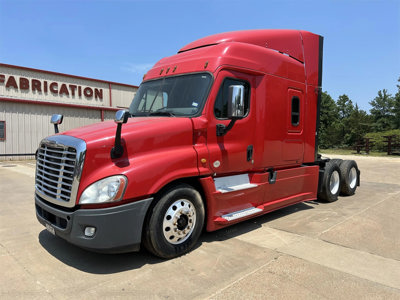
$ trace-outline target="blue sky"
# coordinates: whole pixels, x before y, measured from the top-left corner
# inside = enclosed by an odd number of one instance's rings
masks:
[[[236,30],[270,28],[301,29],[310,31],[324,36],[323,90],[327,92],[336,100],[339,95],[346,94],[363,109],[369,111],[369,103],[380,89],[387,89],[393,95],[396,91],[397,80],[400,76],[400,0],[374,1],[342,0],[328,1],[303,1],[207,0],[177,0],[73,1],[44,1],[0,0],[0,62],[5,63],[118,82],[139,85],[143,75],[158,59],[175,54],[184,45],[199,38],[216,33]]]

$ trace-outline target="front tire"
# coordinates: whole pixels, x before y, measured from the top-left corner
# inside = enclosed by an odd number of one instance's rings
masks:
[[[181,184],[166,191],[160,195],[159,200],[154,206],[145,226],[144,239],[144,244],[148,251],[161,258],[174,258],[190,251],[195,246],[203,228],[205,212],[203,202],[199,192],[189,185],[185,184]]]

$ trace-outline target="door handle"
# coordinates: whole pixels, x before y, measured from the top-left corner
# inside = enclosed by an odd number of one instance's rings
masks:
[[[252,161],[253,157],[253,145],[249,145],[247,148],[247,161]]]

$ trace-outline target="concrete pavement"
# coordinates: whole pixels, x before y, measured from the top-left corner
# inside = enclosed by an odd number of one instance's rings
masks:
[[[328,204],[315,202],[302,203],[211,233],[204,233],[197,248],[188,254],[173,260],[163,261],[144,252],[115,255],[96,254],[77,248],[50,234],[36,220],[33,201],[34,185],[34,162],[0,162],[0,299],[18,298],[63,299],[73,298],[92,299],[101,297],[139,299],[356,299],[400,299],[400,158],[377,158],[355,156],[361,171],[362,182],[355,196],[339,198],[337,202]]]

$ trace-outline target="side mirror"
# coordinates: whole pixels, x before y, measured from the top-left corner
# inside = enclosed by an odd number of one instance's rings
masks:
[[[119,124],[123,124],[128,122],[127,121],[129,117],[129,113],[127,111],[123,110],[120,110],[116,112],[115,119],[114,118],[115,123]]]
[[[116,112],[115,118],[114,120],[117,125],[117,127],[114,146],[111,151],[111,158],[113,159],[118,158],[122,156],[124,151],[123,147],[121,143],[121,134],[122,124],[123,124],[127,123],[129,116],[129,112],[124,110],[120,110]]]
[[[227,107],[227,117],[231,120],[227,127],[223,124],[216,124],[216,132],[217,136],[223,136],[230,130],[231,130],[237,120],[243,118],[245,114],[244,107],[244,103],[245,87],[242,85],[230,85],[229,88]]]
[[[244,110],[244,99],[245,87],[242,85],[230,85],[229,88],[227,113],[229,118],[231,119],[238,118],[236,119],[243,118],[245,113]]]
[[[58,125],[62,123],[63,119],[63,115],[59,114],[53,114],[51,118],[51,123],[54,124],[54,129],[56,134],[59,133]]]

